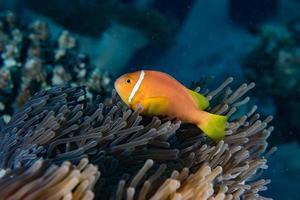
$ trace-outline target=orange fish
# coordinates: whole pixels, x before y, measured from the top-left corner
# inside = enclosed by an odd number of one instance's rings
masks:
[[[131,108],[135,110],[140,106],[142,109],[142,114],[150,116],[166,116],[172,118],[176,118],[186,123],[191,123],[196,125],[207,135],[212,139],[216,141],[222,140],[224,137],[224,131],[227,121],[227,117],[213,114],[204,111],[209,105],[209,101],[203,95],[188,89],[171,76],[163,72],[143,70],[126,74],[118,78],[115,82],[115,89],[123,101]]]

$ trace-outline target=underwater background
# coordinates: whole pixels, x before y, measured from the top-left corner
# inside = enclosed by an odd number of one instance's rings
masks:
[[[300,124],[300,0],[166,0],[88,0],[50,0],[41,2],[37,0],[11,0],[9,1],[0,1],[0,14],[1,18],[0,29],[0,113],[5,123],[9,121],[15,111],[23,106],[33,94],[43,89],[47,89],[54,85],[69,84],[73,86],[87,85],[89,97],[100,94],[104,97],[110,96],[115,78],[127,72],[143,69],[150,69],[164,71],[189,87],[194,88],[199,85],[203,87],[216,87],[228,77],[233,77],[235,87],[243,83],[255,82],[256,86],[249,94],[251,101],[248,106],[257,105],[262,118],[272,114],[274,118],[271,124],[275,129],[268,139],[269,147],[276,146],[277,150],[268,159],[268,168],[260,176],[271,181],[267,190],[260,193],[264,196],[276,199],[300,200],[298,189],[300,184]]]

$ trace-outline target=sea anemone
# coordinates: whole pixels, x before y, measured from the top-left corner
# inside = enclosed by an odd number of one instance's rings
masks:
[[[88,158],[92,164],[98,167],[101,175],[94,188],[95,195],[97,199],[195,199],[207,199],[211,198],[220,199],[266,199],[258,194],[271,181],[258,178],[263,169],[267,168],[266,162],[269,154],[273,152],[275,148],[270,149],[265,153],[268,145],[267,140],[274,127],[267,125],[272,120],[271,116],[261,120],[259,115],[256,111],[258,106],[253,106],[247,111],[247,104],[250,98],[244,97],[247,92],[254,87],[254,83],[243,84],[233,92],[229,85],[233,79],[229,77],[221,86],[210,92],[201,92],[198,87],[196,91],[206,95],[210,102],[209,112],[225,115],[230,118],[226,131],[226,138],[222,141],[215,143],[208,138],[195,126],[156,117],[141,117],[140,110],[134,111],[128,109],[114,92],[110,98],[101,103],[99,98],[92,99],[87,96],[85,87],[54,87],[48,90],[44,90],[36,94],[26,102],[24,106],[15,113],[9,123],[2,125],[0,135],[0,169],[13,171],[32,166],[41,159],[53,164],[60,164],[66,161],[76,164],[82,159]],[[1,182],[0,189],[6,184]]]
[[[43,199],[69,199],[78,200],[82,199],[87,200],[91,200],[94,198],[94,194],[91,190],[100,175],[96,166],[89,164],[87,159],[82,159],[77,166],[72,166],[70,162],[66,161],[59,166],[55,165],[50,165],[49,163],[39,160],[34,163],[31,167],[22,167],[6,173],[0,181],[1,188],[0,193],[1,199],[22,199],[26,200]]]

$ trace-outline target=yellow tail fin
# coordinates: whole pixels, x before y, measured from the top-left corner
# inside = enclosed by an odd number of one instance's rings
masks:
[[[198,127],[207,135],[213,140],[215,141],[219,141],[223,139],[224,139],[225,134],[225,130],[227,121],[227,117],[225,116],[208,113],[205,114],[207,115],[206,118],[207,118],[204,122],[202,119],[201,123],[197,124]]]

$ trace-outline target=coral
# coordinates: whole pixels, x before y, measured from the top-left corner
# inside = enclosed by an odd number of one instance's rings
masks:
[[[250,97],[243,97],[248,91],[254,87],[253,83],[242,85],[233,92],[229,85],[232,81],[231,77],[216,89],[205,94],[210,101],[211,105],[208,111],[214,113],[226,115],[230,118],[226,131],[226,139],[216,144],[210,140],[195,126],[165,119],[142,117],[139,110],[133,112],[120,102],[119,98],[113,91],[113,97],[101,103],[99,98],[93,99],[87,97],[85,87],[55,87],[38,93],[27,101],[23,107],[16,112],[8,124],[2,124],[0,135],[0,168],[8,170],[17,170],[21,167],[30,167],[41,158],[51,163],[58,164],[69,161],[75,164],[84,158],[88,158],[91,163],[98,166],[101,176],[95,186],[94,190],[97,199],[192,199],[191,194],[197,197],[223,199],[266,199],[257,193],[266,189],[266,185],[270,180],[257,180],[262,170],[267,168],[266,162],[269,154],[276,150],[272,148],[265,152],[268,145],[267,140],[274,127],[267,126],[272,117],[261,120],[256,106],[242,114],[243,106],[248,103]]]
[[[0,16],[0,100],[1,104],[0,113],[11,115],[15,109],[23,105],[27,99],[39,90],[48,88],[54,85],[58,85],[69,84],[73,86],[82,85],[87,85],[90,90],[88,90],[91,96],[95,94],[101,94],[105,95],[110,89],[110,77],[107,73],[91,64],[88,56],[79,52],[76,40],[68,31],[63,31],[57,39],[52,39],[46,23],[37,21],[29,25],[18,24],[19,21],[13,13],[9,13]]]
[[[96,166],[89,164],[87,159],[82,159],[77,166],[72,166],[70,162],[66,161],[59,166],[50,164],[40,160],[35,162],[32,166],[26,168],[22,167],[8,172],[0,179],[0,199],[24,199],[28,200],[41,199],[56,199],[91,200],[95,197],[92,191],[93,186],[99,177],[100,175]]]
[[[174,42],[176,34],[179,30],[179,26],[183,23],[194,0],[185,1],[177,0],[173,0],[172,7],[165,5],[165,2],[155,0],[147,1],[123,1],[107,0],[79,1],[73,2],[73,6],[69,6],[69,1],[65,0],[54,0],[42,3],[36,0],[25,0],[27,7],[36,14],[40,14],[73,32],[81,35],[84,40],[87,39],[92,41],[94,46],[91,51],[91,55],[93,56],[93,60],[97,66],[108,71],[114,76],[118,76],[125,71],[129,67],[133,69],[137,66],[153,65],[161,54],[157,53],[166,50]]]
[[[249,53],[244,59],[245,73],[247,78],[251,81],[256,81],[257,85],[257,90],[256,95],[265,99],[271,99],[275,108],[276,121],[277,127],[276,137],[273,137],[275,143],[287,142],[294,139],[300,140],[298,121],[299,106],[300,98],[300,50],[299,25],[300,22],[296,20],[285,26],[283,25],[267,25],[263,26],[258,34],[258,43]],[[289,130],[288,134],[285,130]]]
[[[146,36],[147,40],[151,40],[152,45],[154,43],[164,45],[170,41],[175,35],[177,26],[177,21],[175,16],[170,17],[170,12],[166,14],[155,8],[155,2],[150,3],[128,2],[116,1],[112,0],[102,1],[97,0],[89,2],[79,2],[81,1],[74,2],[73,6],[70,8],[68,0],[55,0],[46,3],[46,6],[35,0],[27,0],[26,2],[31,9],[50,17],[58,23],[63,25],[65,27],[74,32],[95,37],[99,37],[109,26],[113,22],[133,29],[141,33]],[[185,9],[184,7],[180,7],[181,11]],[[77,26],[79,22],[81,26]],[[69,9],[64,9],[69,6]],[[53,12],[54,9],[57,12]]]

